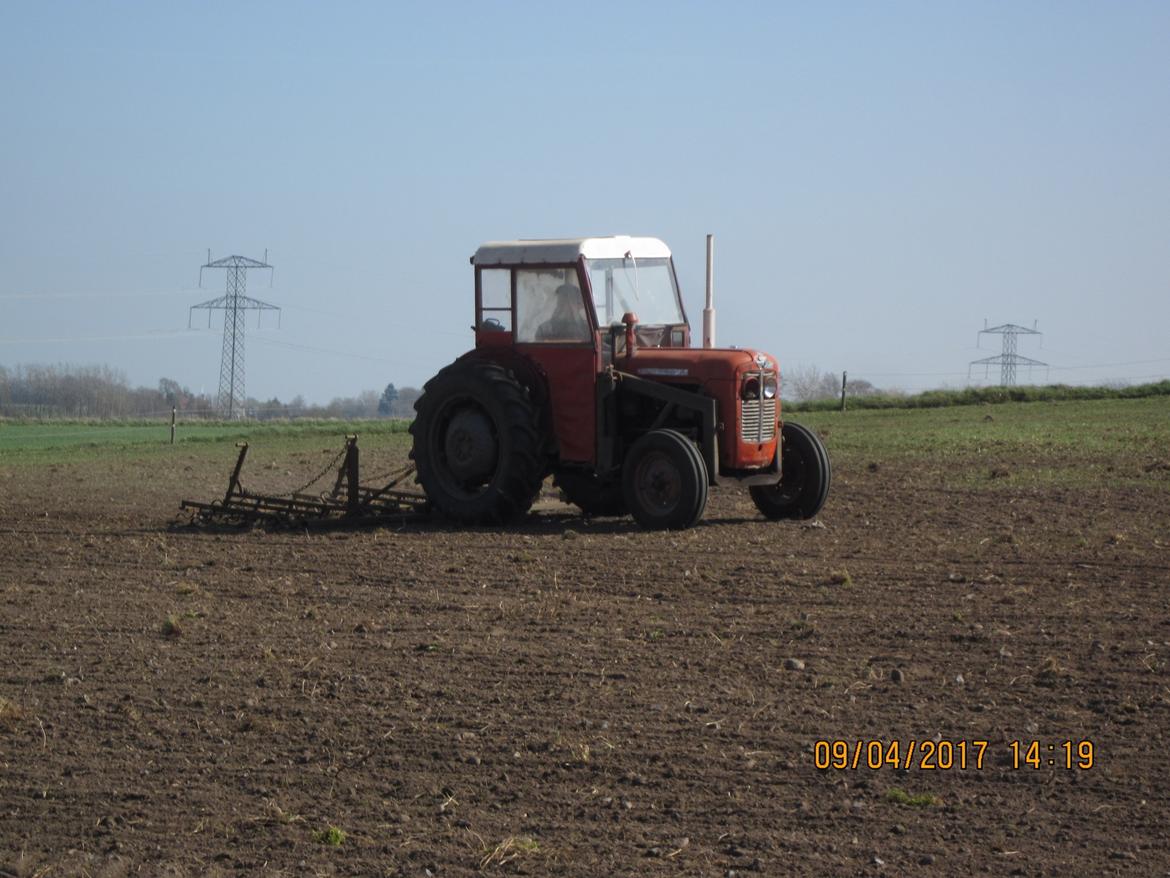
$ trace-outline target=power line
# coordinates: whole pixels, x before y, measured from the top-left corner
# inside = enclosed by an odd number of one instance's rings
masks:
[[[969,373],[953,371],[935,372],[905,372],[887,373],[873,372],[862,369],[856,369],[857,374],[869,378],[912,377],[938,377],[961,376]]]
[[[0,299],[5,301],[26,300],[30,301],[64,299],[92,300],[96,301],[115,298],[149,298],[184,295],[194,292],[197,288],[192,289],[147,291],[107,292],[62,292],[34,293],[26,292],[20,293],[0,294]]]
[[[333,350],[258,336],[257,340],[265,344],[284,347],[292,349],[375,362],[387,363],[397,365],[405,365],[413,361],[395,359],[344,351]]]
[[[1100,368],[1125,367],[1135,365],[1145,365],[1164,362],[1170,362],[1170,358],[1156,358],[1156,359],[1111,363],[1106,363],[1064,366],[1055,366],[1049,367],[1055,370],[1068,370],[1077,369]]]
[[[178,337],[193,337],[189,330],[164,330],[152,332],[133,334],[98,336],[67,336],[40,338],[0,338],[0,344],[72,343],[83,342],[96,342],[164,339]]]

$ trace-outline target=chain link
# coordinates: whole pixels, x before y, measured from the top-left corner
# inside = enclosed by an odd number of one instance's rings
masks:
[[[336,470],[340,461],[344,458],[347,449],[343,448],[319,473],[299,488],[291,492],[292,494],[303,493],[314,484],[319,481],[332,471]]]
[[[381,474],[368,477],[362,480],[371,486],[385,487],[383,483],[392,484],[397,482],[410,475],[414,468],[414,464],[410,463],[387,471]]]
[[[339,472],[339,467],[347,452],[347,448],[342,448],[319,472],[300,487],[288,493],[292,495],[306,492],[309,488],[332,472]],[[414,468],[414,464],[410,463],[380,475],[371,477],[367,480],[369,484],[378,484],[382,479],[386,479],[388,483],[393,484],[410,475]],[[244,487],[242,478],[237,480],[237,490],[239,495],[247,497],[256,495]]]

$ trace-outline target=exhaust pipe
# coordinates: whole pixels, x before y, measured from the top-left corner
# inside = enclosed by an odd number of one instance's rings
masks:
[[[715,311],[713,305],[713,261],[714,237],[711,233],[706,238],[706,300],[703,312],[703,336],[702,347],[712,349],[715,345]]]

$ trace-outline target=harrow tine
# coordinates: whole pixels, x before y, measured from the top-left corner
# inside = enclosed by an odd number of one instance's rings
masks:
[[[239,486],[239,481],[240,475],[249,447],[248,443],[245,441],[236,443],[240,450],[234,469],[230,478],[228,488],[224,498],[224,504],[227,505],[230,501],[233,494]]]

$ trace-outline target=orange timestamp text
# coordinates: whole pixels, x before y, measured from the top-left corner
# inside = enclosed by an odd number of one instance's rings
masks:
[[[813,746],[814,766],[821,770],[869,769],[970,770],[983,770],[996,749],[989,740],[912,739],[902,740],[872,740],[818,739]],[[1096,756],[1093,741],[1064,740],[1049,742],[1037,740],[1021,740],[1007,742],[1002,764],[1013,769],[1039,769],[1043,767],[1086,770],[1094,767]]]

